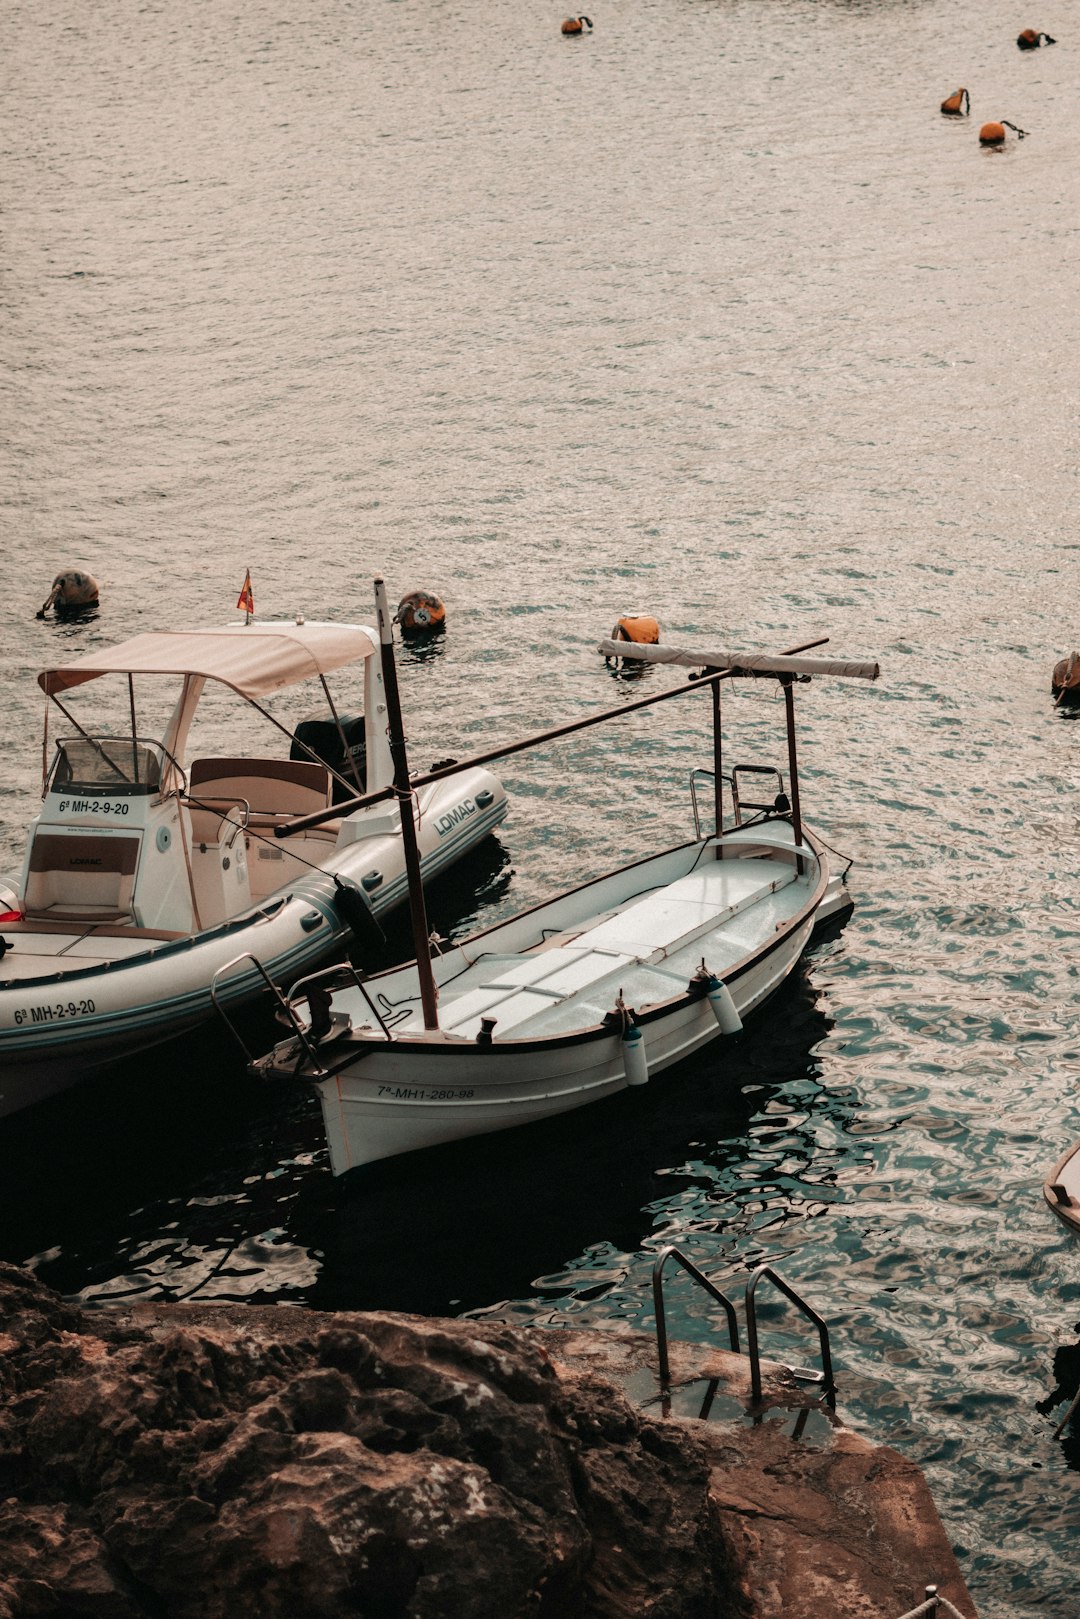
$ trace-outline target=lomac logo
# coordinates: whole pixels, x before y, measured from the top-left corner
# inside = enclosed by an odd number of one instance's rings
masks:
[[[435,822],[435,829],[440,837],[445,835],[470,816],[476,812],[476,806],[472,799],[467,799],[450,811],[438,818]]]

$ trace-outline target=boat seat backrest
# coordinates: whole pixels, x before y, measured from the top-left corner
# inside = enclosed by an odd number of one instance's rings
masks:
[[[247,804],[253,819],[297,816],[328,807],[331,801],[331,776],[326,766],[313,761],[266,758],[207,758],[193,760],[189,770],[189,793],[192,799],[212,801],[217,808],[222,800]]]
[[[242,832],[242,812],[234,797],[209,797],[200,792],[198,804],[186,804],[189,822],[191,842],[194,847],[205,848],[221,845],[231,845],[237,835]]]
[[[23,908],[27,918],[82,921],[121,921],[132,917],[132,902],[140,841],[137,837],[105,837],[37,831],[31,847]]]

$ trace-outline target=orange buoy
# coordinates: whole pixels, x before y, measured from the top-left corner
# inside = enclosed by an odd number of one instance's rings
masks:
[[[1023,30],[1017,38],[1016,43],[1019,49],[1026,51],[1037,49],[1043,44],[1052,45],[1057,41],[1044,32],[1040,32],[1029,28]]]
[[[638,644],[649,645],[657,645],[660,641],[660,627],[658,622],[653,616],[642,614],[628,614],[620,618],[612,630],[610,640],[623,640]]]
[[[580,36],[587,29],[591,31],[593,26],[590,20],[584,16],[566,18],[561,25],[561,31],[564,36],[575,37]]]
[[[1025,138],[1026,132],[1006,119],[998,122],[992,122],[982,125],[979,134],[979,141],[981,145],[988,147],[999,147],[1004,144],[1006,137],[1006,129],[1011,129],[1021,139]]]
[[[398,604],[396,619],[404,635],[417,637],[434,635],[445,628],[446,611],[442,600],[431,593],[418,590],[407,593]]]
[[[970,97],[966,88],[960,88],[942,102],[940,108],[941,113],[950,116],[961,116],[970,114]]]

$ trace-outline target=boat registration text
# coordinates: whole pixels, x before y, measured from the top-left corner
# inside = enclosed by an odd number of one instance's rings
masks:
[[[431,1102],[472,1099],[475,1092],[471,1089],[434,1088],[399,1086],[380,1084],[378,1088],[378,1098],[383,1099],[401,1101],[427,1101]]]
[[[57,807],[59,815],[77,815],[81,814],[98,815],[114,814],[126,817],[130,812],[130,805],[127,801],[90,798],[73,798],[60,801]]]
[[[16,1026],[22,1026],[28,1023],[35,1024],[45,1023],[92,1014],[96,1011],[95,1003],[92,998],[64,1003],[54,1003],[26,1008],[16,1009],[13,1014],[13,1021]]]

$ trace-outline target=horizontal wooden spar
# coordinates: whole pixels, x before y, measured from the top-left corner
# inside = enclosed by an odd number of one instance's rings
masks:
[[[598,644],[598,651],[608,657],[628,658],[656,664],[670,664],[735,673],[778,675],[827,675],[875,680],[880,676],[880,665],[876,662],[802,657],[789,654],[779,655],[689,651],[663,645],[633,643],[605,638]]]

